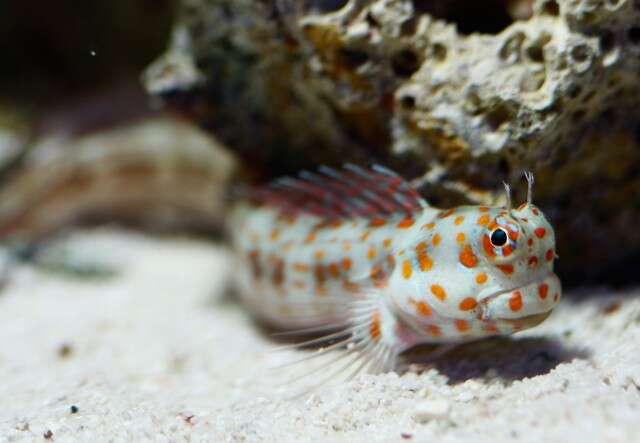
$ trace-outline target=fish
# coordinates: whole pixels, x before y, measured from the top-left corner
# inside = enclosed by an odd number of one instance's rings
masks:
[[[526,202],[512,208],[509,186],[505,184],[507,201],[503,206],[461,206],[443,209],[428,204],[414,187],[391,169],[378,165],[367,167],[347,164],[338,169],[322,166],[315,172],[304,171],[296,177],[283,177],[251,192],[251,200],[237,203],[230,215],[231,238],[236,262],[234,274],[242,304],[258,319],[281,330],[318,333],[329,332],[299,345],[332,344],[323,351],[346,350],[356,371],[379,373],[394,370],[401,353],[419,344],[454,345],[493,336],[509,335],[538,325],[548,317],[561,298],[561,283],[554,271],[556,247],[553,227],[540,209],[533,204],[534,174],[525,172],[528,188]]]

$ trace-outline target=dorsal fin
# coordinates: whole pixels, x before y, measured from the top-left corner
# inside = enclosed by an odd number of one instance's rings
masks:
[[[297,178],[285,177],[277,179],[264,187],[254,191],[253,196],[262,202],[281,208],[284,212],[293,214],[308,213],[327,218],[337,218],[358,216],[369,217],[384,216],[403,211],[409,216],[428,205],[407,181],[389,169],[379,165],[374,165],[370,168],[364,168],[351,164],[345,164],[340,170],[321,165],[317,173],[302,171]]]

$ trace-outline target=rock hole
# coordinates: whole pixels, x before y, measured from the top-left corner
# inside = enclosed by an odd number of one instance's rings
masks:
[[[551,40],[551,36],[546,33],[542,33],[531,45],[526,48],[526,54],[529,60],[535,63],[544,63],[544,48]]]
[[[409,18],[403,21],[400,27],[400,31],[402,35],[406,36],[410,36],[414,35],[417,29],[417,19],[415,15],[414,15]]]
[[[498,168],[502,176],[507,177],[509,176],[510,169],[509,164],[505,158],[501,158],[498,163]]]
[[[584,62],[588,60],[590,54],[590,50],[588,46],[584,44],[580,44],[573,47],[570,52],[572,59],[577,62]]]
[[[349,2],[349,0],[308,0],[307,6],[309,10],[310,9],[317,11],[321,13],[328,13],[337,11],[341,9],[346,6]]]
[[[459,33],[467,35],[473,33],[496,34],[508,27],[514,20],[510,13],[510,5],[516,1],[492,0],[473,2],[466,0],[432,1],[434,0],[413,0],[414,11],[421,13],[426,13],[435,18],[445,20],[456,25]]]
[[[599,40],[599,47],[602,53],[607,53],[611,51],[615,46],[616,41],[615,34],[609,31],[605,31],[601,36]]]
[[[371,13],[372,12],[368,12],[366,15],[365,19],[367,23],[368,23],[370,27],[376,28],[380,27],[380,24]]]
[[[402,107],[403,108],[409,110],[414,108],[416,103],[416,100],[414,96],[410,95],[404,95],[400,97],[400,103]]]
[[[419,60],[415,52],[409,49],[405,49],[398,52],[392,57],[391,62],[393,70],[398,76],[405,77],[410,77],[419,67]]]
[[[361,50],[353,49],[343,48],[338,51],[338,56],[340,63],[352,69],[357,68],[365,63],[370,59],[367,53]]]
[[[535,45],[528,47],[526,51],[528,58],[533,62],[538,63],[542,63],[544,62],[544,58],[543,47],[542,47],[538,45]]]
[[[438,61],[441,62],[445,60],[446,60],[447,54],[447,50],[446,46],[440,43],[434,43],[432,49],[433,53],[433,57]]]
[[[627,35],[629,40],[632,44],[636,45],[640,44],[640,27],[636,26],[632,27],[628,30]]]
[[[552,16],[558,16],[560,12],[560,10],[559,6],[557,2],[553,0],[551,0],[544,3],[541,10],[543,14],[544,14]]]
[[[578,97],[581,93],[582,92],[582,88],[578,85],[573,84],[569,86],[567,90],[567,94],[570,98],[574,99]]]
[[[504,124],[511,118],[511,113],[509,108],[505,105],[501,104],[496,107],[486,114],[486,122],[494,131],[500,128]]]
[[[513,63],[517,62],[520,58],[520,51],[523,43],[525,39],[525,35],[521,32],[517,32],[506,39],[504,43],[499,52],[499,57],[506,62]]]

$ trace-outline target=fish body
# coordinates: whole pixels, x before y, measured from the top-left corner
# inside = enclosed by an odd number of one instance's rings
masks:
[[[553,229],[543,214],[530,200],[517,208],[503,207],[465,206],[443,210],[427,205],[409,185],[384,167],[371,170],[352,167],[341,171],[325,168],[324,175],[311,175],[276,183],[263,195],[261,206],[237,206],[232,217],[235,250],[240,261],[237,274],[241,283],[241,297],[255,315],[280,328],[288,329],[341,326],[370,369],[381,370],[390,368],[400,352],[420,343],[457,343],[490,336],[510,334],[537,325],[548,316],[561,297],[561,284],[553,269],[555,242]],[[349,193],[342,192],[347,184],[361,186]]]

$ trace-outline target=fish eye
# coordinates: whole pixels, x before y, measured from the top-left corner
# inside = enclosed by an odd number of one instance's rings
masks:
[[[491,235],[490,240],[492,245],[496,247],[502,247],[506,245],[508,241],[508,235],[505,229],[499,227],[494,230]]]

